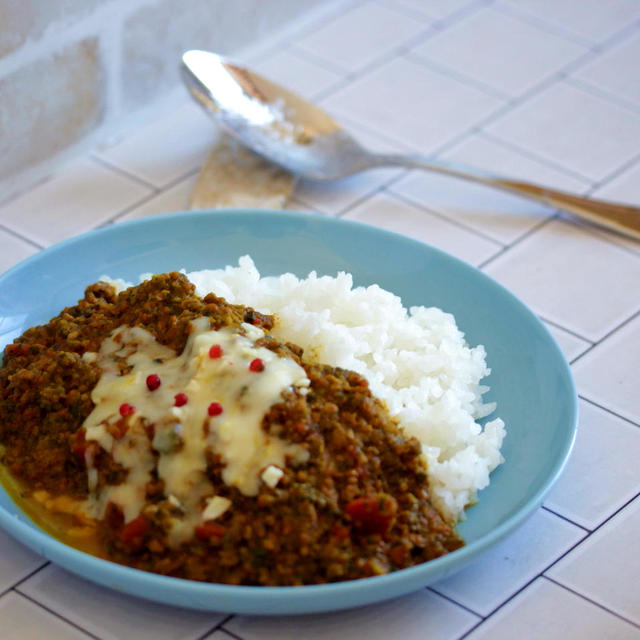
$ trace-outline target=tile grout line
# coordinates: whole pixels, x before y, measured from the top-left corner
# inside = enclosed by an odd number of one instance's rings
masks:
[[[112,224],[120,218],[155,198],[165,194],[184,180],[196,174],[200,171],[200,167],[190,170],[184,174],[178,177],[173,179],[163,187],[156,190],[156,191],[146,195],[113,215],[97,227],[95,228],[100,228]]]
[[[150,201],[157,196],[163,194],[162,190],[161,192],[148,194],[132,203],[103,221],[91,228],[95,230],[106,227],[113,223],[123,216]]]
[[[511,103],[514,98],[489,84],[482,81],[476,80],[472,77],[441,64],[430,59],[429,57],[409,49],[401,55],[405,59],[446,77],[448,77],[460,83],[474,88],[486,94],[507,104]]]
[[[245,640],[245,639],[233,632],[223,627],[219,629],[231,638],[235,640]]]
[[[553,74],[540,82],[526,92],[500,106],[496,110],[464,132],[454,137],[426,156],[435,157],[460,144],[467,136],[475,133],[515,151],[541,164],[592,185],[593,180],[574,171],[520,147],[512,144],[483,130],[487,126],[507,113],[512,109],[523,103],[557,82],[565,79],[568,73],[572,72],[587,62],[590,57],[588,53],[571,61]],[[338,82],[322,94],[321,101],[345,88],[349,83],[359,79],[367,74],[370,69],[376,67],[378,63],[374,62],[353,73],[347,75],[342,82]],[[479,89],[476,83],[470,85],[468,81],[454,75],[445,69],[440,69],[424,63],[425,62],[409,50],[410,59],[400,46],[396,55],[413,61],[431,69],[435,72],[473,87]],[[425,40],[438,33],[428,29],[423,36]]]
[[[614,181],[614,180],[633,168],[637,165],[640,165],[640,153],[624,163],[600,180],[596,182],[585,192],[590,195],[594,191]]]
[[[454,217],[449,217],[436,209],[432,209],[422,203],[418,203],[409,197],[394,190],[388,190],[385,186],[384,191],[394,198],[404,203],[451,224],[459,228],[474,234],[479,237],[496,245],[496,249],[506,249],[507,245],[501,242],[479,230],[469,226],[464,223],[459,221]]]
[[[588,62],[592,55],[588,52],[571,61],[546,78],[541,81],[519,96],[510,100],[483,119],[476,123],[470,132],[484,135],[490,139],[502,142],[508,148],[519,151],[523,155],[527,154],[533,159],[552,168],[560,169],[565,173],[572,175],[584,182],[592,184],[594,180],[559,164],[557,167],[553,161],[536,154],[486,131],[485,128],[517,108],[556,84],[566,81],[568,74],[572,73]],[[451,140],[435,150],[432,155],[437,156],[457,145],[461,140],[462,136]]]
[[[550,513],[572,525],[583,530],[587,534],[587,538],[591,534],[592,530],[576,522],[570,518],[558,512],[547,506],[543,503],[540,508]],[[585,538],[583,538],[582,542]]]
[[[294,42],[289,49],[292,52],[306,60],[342,76],[342,82],[331,91],[319,92],[322,101],[350,83],[360,79],[383,64],[402,57],[413,48],[424,42],[437,34],[448,25],[443,25],[444,21],[436,21],[429,25],[425,25],[423,32],[406,40],[392,49],[391,54],[385,54],[353,71],[349,71],[331,63],[323,58],[305,50]],[[481,9],[485,4],[494,0],[480,0],[477,4],[461,9],[458,13],[472,14]]]
[[[454,640],[463,640],[469,636],[469,635],[475,631],[488,620],[491,616],[488,616],[480,620],[461,635]]]
[[[303,60],[319,67],[326,71],[333,73],[339,76],[343,79],[351,78],[355,72],[350,72],[346,69],[327,60],[305,49],[300,45],[293,41],[288,48],[287,51]]]
[[[344,14],[354,10],[366,4],[366,0],[351,0],[351,6],[347,7],[345,12],[344,2],[336,0],[331,1],[331,10],[324,13],[316,20],[303,25],[298,29],[294,30],[289,34],[282,38],[262,54],[261,58],[276,53],[281,43],[285,41],[289,40],[292,45],[295,45],[294,38],[297,40],[308,37],[343,16]]]
[[[12,585],[12,588],[15,589],[21,586],[25,582],[46,568],[52,565],[52,562],[48,560],[43,556],[39,556],[43,559],[43,564],[38,567]]]
[[[427,586],[423,588],[425,591],[429,591],[435,594],[439,597],[463,609],[474,616],[478,618],[480,623],[485,619],[483,615],[468,606],[461,603],[456,600],[452,597],[442,593],[437,590],[431,586]]]
[[[94,634],[48,606],[21,591],[17,590],[15,592],[22,597],[56,617],[90,637],[96,640],[101,640],[100,637]]]
[[[25,242],[30,245],[39,250],[45,249],[43,245],[28,237],[0,223],[0,229],[5,232],[9,235],[15,238]]]
[[[495,0],[477,0],[455,10],[450,14],[442,18],[435,21],[439,30],[444,30],[475,14],[484,8],[493,4]]]
[[[56,177],[56,172],[51,171],[33,183],[30,183],[25,187],[20,188],[7,197],[5,196],[0,196],[0,208],[5,206],[22,197],[39,187],[49,182]]]
[[[514,7],[505,3],[495,4],[495,8],[503,14],[519,19],[524,22],[537,27],[549,34],[562,38],[567,41],[586,47],[592,50],[597,47],[597,43],[565,29],[551,21],[547,21],[524,9]]]
[[[616,509],[599,524],[595,528],[588,532],[588,534],[574,545],[558,557],[542,571],[540,575],[542,576],[556,565],[575,549],[590,539],[608,523],[625,509],[633,502],[640,497],[640,491],[637,494],[628,500],[622,505]]]
[[[417,21],[420,22],[425,22],[427,21],[432,24],[438,20],[434,15],[423,13],[418,9],[414,9],[403,4],[397,4],[390,0],[373,0],[373,3],[379,6],[387,8],[399,14]]]
[[[377,186],[363,194],[352,202],[336,212],[332,214],[329,214],[337,218],[342,218],[349,213],[361,205],[375,196],[380,194],[384,190],[385,184],[378,184]]]
[[[592,351],[610,337],[640,316],[640,309],[634,312],[628,317],[606,333],[597,340],[581,354],[574,359],[572,363],[573,364],[581,360],[584,356]]]
[[[103,158],[94,150],[87,157],[98,165],[132,181],[141,186],[151,190],[156,193],[160,191],[162,187],[158,187],[134,174]]]
[[[543,574],[542,578],[569,592],[578,597],[605,611],[610,614],[623,621],[628,623],[636,628],[640,629],[640,624],[637,623],[614,611],[596,600],[593,599],[554,579]]]
[[[536,162],[548,168],[562,173],[569,177],[584,183],[585,190],[594,185],[594,180],[565,166],[554,161],[539,155],[529,149],[525,148],[485,130],[479,130],[477,133],[478,136],[501,146],[506,149],[515,152],[521,156]]]
[[[208,636],[218,630],[222,629],[224,624],[233,618],[235,614],[229,614],[211,628],[193,640],[205,640],[207,636]]]
[[[596,85],[581,79],[570,76],[563,79],[566,83],[596,97],[607,101],[636,114],[640,114],[640,105],[639,105],[605,89],[602,89]]]
[[[628,23],[613,33],[601,43],[596,45],[598,52],[605,53],[618,46],[627,38],[631,39],[640,27],[640,17],[633,19]]]
[[[570,547],[550,564],[539,572],[514,592],[506,599],[488,613],[484,619],[483,622],[489,619],[526,589],[538,579],[544,576],[544,572],[546,571],[558,561],[576,548],[592,535],[588,531],[587,534]],[[458,640],[462,640],[467,637],[478,625],[468,631]]]
[[[569,329],[556,321],[551,320],[541,314],[537,314],[540,319],[556,328],[560,329],[569,334],[585,342],[590,343],[588,344],[593,346],[594,342],[571,329]]]
[[[478,269],[483,270],[496,259],[500,256],[504,255],[514,247],[519,245],[532,235],[536,233],[541,229],[545,227],[553,221],[558,219],[558,213],[553,214],[553,213],[535,225],[524,232],[510,243],[504,247],[504,250],[497,254],[490,257],[478,265]]]
[[[636,422],[628,417],[624,416],[605,406],[581,394],[578,394],[578,398],[584,401],[593,406],[598,408],[614,417],[624,421],[632,426],[640,428],[640,422]]]
[[[4,591],[0,592],[0,597],[1,597],[15,589],[26,581],[52,563],[46,560],[42,555],[41,557],[44,563],[24,576],[14,583]]]

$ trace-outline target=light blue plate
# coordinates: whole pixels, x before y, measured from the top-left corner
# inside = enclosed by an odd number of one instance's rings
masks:
[[[136,282],[141,273],[214,268],[236,263],[243,254],[251,254],[263,276],[291,272],[304,277],[311,270],[334,276],[339,269],[353,273],[357,285],[377,284],[401,296],[405,305],[437,306],[454,314],[470,345],[485,344],[492,373],[487,401],[498,401],[498,415],[505,420],[508,431],[503,450],[507,461],[493,473],[490,487],[481,493],[479,504],[468,511],[468,519],[458,527],[467,544],[464,548],[425,564],[380,577],[328,585],[300,587],[250,587],[207,584],[159,576],[101,560],[57,542],[31,523],[0,488],[0,525],[24,544],[66,569],[115,590],[174,605],[206,610],[252,614],[293,614],[342,609],[387,599],[415,590],[459,570],[520,525],[538,507],[563,468],[572,447],[577,423],[577,397],[568,365],[547,330],[519,300],[481,272],[436,249],[404,237],[361,224],[307,214],[242,210],[236,211],[174,213],[111,226],[60,243],[24,261],[0,277],[0,350],[30,326],[42,323],[82,297],[85,286],[106,274]]]

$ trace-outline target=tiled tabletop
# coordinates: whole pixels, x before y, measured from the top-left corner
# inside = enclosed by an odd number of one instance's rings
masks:
[[[62,571],[0,532],[0,636],[4,639],[110,638],[283,640],[297,638],[423,638],[427,639],[640,638],[640,244],[588,226],[555,211],[484,188],[417,171],[379,169],[329,185],[298,184],[292,206],[315,215],[341,216],[392,229],[442,248],[488,273],[515,293],[543,318],[571,364],[580,395],[580,426],[575,448],[566,470],[541,509],[515,533],[462,572],[411,595],[373,607],[301,618],[246,617],[178,610],[119,595]],[[636,0],[370,0],[339,3],[337,14],[246,60],[261,72],[322,104],[369,146],[382,150],[409,150],[451,158],[567,190],[640,204],[640,2]],[[185,95],[184,103],[127,138],[62,168],[49,180],[0,207],[0,271],[62,239],[107,224],[185,208],[188,194],[215,135],[212,124]]]

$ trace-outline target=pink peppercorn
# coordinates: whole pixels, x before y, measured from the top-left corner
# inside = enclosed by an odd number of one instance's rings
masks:
[[[256,358],[250,362],[249,366],[249,370],[253,372],[261,372],[264,370],[265,366],[263,360],[259,358]]]
[[[215,359],[220,358],[222,355],[223,351],[221,345],[217,344],[214,345],[209,348],[209,354],[210,358]]]
[[[188,396],[184,393],[179,393],[174,396],[175,401],[175,405],[176,407],[180,407],[186,405],[188,401]]]
[[[126,417],[133,414],[135,411],[135,407],[132,405],[128,403],[122,403],[119,408],[119,412],[122,417]]]
[[[149,374],[146,379],[146,385],[150,391],[154,391],[160,387],[161,381],[160,377],[156,374]]]
[[[213,402],[209,405],[208,410],[208,415],[212,417],[218,416],[219,415],[223,412],[223,408],[221,404],[217,402]]]

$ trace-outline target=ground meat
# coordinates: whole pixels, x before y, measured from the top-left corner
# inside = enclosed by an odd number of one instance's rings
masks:
[[[289,392],[266,414],[261,428],[309,450],[309,463],[289,466],[275,488],[262,484],[258,496],[247,496],[222,481],[224,463],[215,451],[207,451],[207,475],[218,496],[229,498],[234,506],[214,521],[206,521],[197,527],[193,539],[179,547],[169,545],[168,534],[172,507],[164,495],[162,480],[154,476],[147,486],[147,503],[138,517],[125,524],[121,511],[112,503],[96,531],[105,556],[123,564],[163,574],[220,583],[260,585],[314,584],[372,576],[421,563],[460,547],[463,542],[430,504],[425,465],[416,440],[405,436],[371,392],[365,379],[350,371],[305,362],[301,348],[279,343],[267,334],[261,345],[301,363],[311,383],[307,395]],[[81,357],[88,351],[97,351],[103,339],[120,325],[141,326],[178,353],[184,348],[192,319],[207,316],[213,329],[249,322],[269,331],[274,319],[210,295],[200,300],[184,276],[171,272],[116,295],[112,287],[101,282],[88,288],[84,299],[43,326],[31,329],[6,349],[0,373],[0,441],[5,446],[4,462],[28,490],[43,489],[54,495],[65,494],[81,498],[87,495],[87,476],[84,460],[88,448],[97,444],[84,442],[82,424],[93,408],[90,394],[100,375],[98,367]],[[124,473],[106,452],[94,450],[101,483],[118,484]]]

